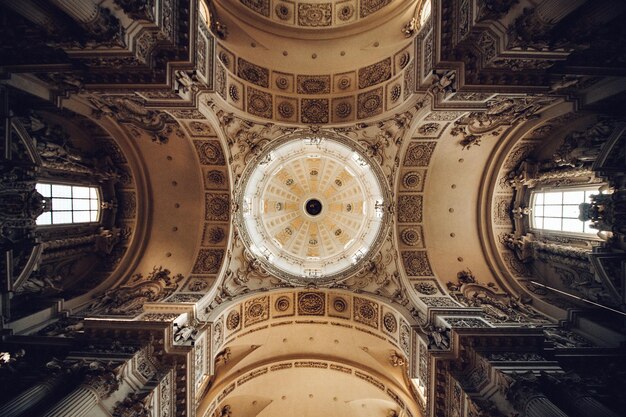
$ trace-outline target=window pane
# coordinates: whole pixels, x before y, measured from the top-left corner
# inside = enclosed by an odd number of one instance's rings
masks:
[[[73,214],[73,219],[74,223],[81,222],[90,222],[90,212],[88,211],[74,211]]]
[[[52,196],[55,197],[68,197],[68,198],[72,196],[71,192],[72,188],[71,186],[64,185],[52,184]]]
[[[73,197],[76,198],[89,198],[90,194],[89,189],[90,188],[86,187],[73,186]]]
[[[591,223],[591,221],[588,221],[584,222],[584,233],[596,234],[598,233],[598,229],[595,229],[590,227]]]
[[[559,218],[544,218],[544,227],[545,229],[556,230],[561,230],[561,219]]]
[[[587,202],[591,202],[591,196],[594,195],[600,194],[599,191],[595,190],[590,190],[585,192],[585,201]]]
[[[550,193],[545,193],[545,200],[544,204],[562,204],[562,193],[560,192],[548,192]]]
[[[539,216],[543,216],[544,214],[544,206],[538,205],[540,206],[535,206],[534,211],[533,211],[535,215]]]
[[[564,205],[563,208],[563,217],[568,218],[573,218],[578,219],[578,217],[580,213],[579,206],[577,205]]]
[[[544,216],[549,217],[561,217],[562,207],[563,206],[557,205],[553,205],[549,206],[544,206]]]
[[[97,222],[99,217],[100,208],[98,187],[92,187],[67,185],[59,184],[40,183],[36,184],[37,190],[45,197],[49,196],[52,197],[52,212],[46,213],[37,219],[37,225],[48,225]]]
[[[90,200],[84,199],[74,199],[73,202],[73,210],[89,210],[90,208]]]
[[[53,212],[52,215],[53,220],[53,224],[63,224],[72,223],[72,212],[70,211],[62,211],[60,212]]]
[[[49,212],[48,212],[41,214],[36,220],[36,224],[39,225],[50,225],[51,223],[51,213]]]
[[[45,184],[40,183],[36,184],[36,189],[42,196],[46,197],[50,197],[51,195],[51,188],[50,184]]]
[[[68,198],[53,198],[52,201],[52,210],[54,211],[71,210],[72,208],[72,200]]]
[[[585,198],[584,191],[571,191],[567,192],[563,192],[563,204],[579,204],[583,202]]]
[[[535,199],[535,204],[539,205],[544,204],[544,197],[543,193],[537,193]]]
[[[563,219],[563,231],[579,233],[583,233],[583,222],[576,219]]]
[[[543,218],[541,217],[536,217],[534,221],[534,227],[536,228],[540,228],[540,229],[544,227],[543,220]]]

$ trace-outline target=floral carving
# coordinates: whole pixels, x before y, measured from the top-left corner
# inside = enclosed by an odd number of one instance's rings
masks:
[[[229,217],[230,207],[230,203],[228,194],[217,194],[207,193],[205,200],[205,219],[211,221],[228,221]]]
[[[378,304],[372,301],[358,297],[354,297],[353,314],[355,321],[360,322],[375,328],[378,328]]]
[[[329,105],[328,100],[324,99],[301,99],[301,118],[303,123],[329,123]]]
[[[244,325],[247,326],[269,319],[269,296],[264,296],[262,297],[258,297],[251,300],[247,300],[244,304]]]
[[[384,60],[376,63],[359,69],[358,74],[359,88],[366,88],[378,84],[391,78],[391,58],[387,58]]]
[[[392,313],[388,312],[384,314],[383,319],[383,325],[386,331],[390,333],[394,333],[396,332],[398,327],[396,318],[395,317]]]
[[[218,141],[214,140],[205,140],[203,141],[197,140],[193,142],[198,154],[201,164],[206,165],[225,165],[225,160],[224,155],[222,151],[221,146]]]
[[[427,255],[426,251],[402,251],[401,253],[403,262],[407,275],[412,276],[431,276],[433,275]]]
[[[324,315],[325,309],[325,297],[323,293],[313,292],[303,292],[298,294],[298,314],[303,315]]]
[[[403,223],[418,223],[422,222],[422,213],[423,199],[422,195],[399,195],[397,204],[398,222]]]
[[[314,27],[323,26],[330,26],[332,18],[332,3],[321,3],[317,4],[307,3],[298,3],[298,24],[302,26]]]
[[[235,310],[232,310],[228,315],[226,319],[226,326],[229,331],[235,330],[239,327],[240,321],[241,320],[239,311]]]
[[[224,250],[206,249],[201,249],[196,260],[191,273],[198,274],[217,274],[221,265],[224,254]]]
[[[409,166],[429,166],[430,160],[435,148],[436,142],[420,142],[418,143],[411,143],[407,149],[404,161],[404,165]]]
[[[408,246],[418,246],[423,247],[423,245],[421,233],[421,229],[411,228],[413,227],[404,229],[400,233],[400,237],[403,243]]]
[[[417,292],[421,294],[428,295],[433,295],[438,293],[438,291],[435,285],[431,282],[427,281],[425,281],[414,284],[414,287]]]

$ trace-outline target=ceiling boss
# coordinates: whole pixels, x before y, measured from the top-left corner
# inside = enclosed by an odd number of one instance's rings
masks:
[[[282,279],[299,284],[326,284],[347,278],[361,267],[363,262],[378,249],[385,235],[391,217],[388,209],[390,198],[380,167],[366,155],[360,145],[334,132],[299,132],[284,136],[271,144],[246,167],[237,188],[238,211],[235,219],[246,247],[270,271]]]

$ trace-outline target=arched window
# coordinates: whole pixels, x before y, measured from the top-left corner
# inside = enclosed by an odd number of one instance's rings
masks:
[[[532,229],[560,232],[593,235],[597,234],[598,230],[590,227],[591,221],[579,221],[580,211],[579,206],[581,203],[590,202],[591,195],[600,193],[598,184],[590,187],[564,188],[563,189],[553,188],[548,188],[532,192],[531,197],[532,210],[531,225]]]
[[[51,183],[38,183],[36,186],[37,191],[43,196],[51,200],[51,211],[45,212],[37,218],[36,224],[40,226],[85,223],[94,223],[99,221],[100,205],[100,193],[98,187]]]

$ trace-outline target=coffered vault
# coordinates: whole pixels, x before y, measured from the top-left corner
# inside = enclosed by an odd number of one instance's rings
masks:
[[[335,416],[617,416],[624,408],[624,211],[626,53],[623,40],[626,5],[619,1],[551,0],[350,0],[330,2],[273,0],[82,0],[0,0],[0,90],[3,139],[0,166],[0,242],[3,252],[0,416]],[[82,223],[81,211],[96,216]]]

